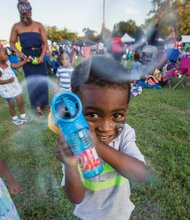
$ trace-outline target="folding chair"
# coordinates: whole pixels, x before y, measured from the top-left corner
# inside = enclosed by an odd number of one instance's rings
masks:
[[[182,84],[183,88],[184,87],[183,83],[187,76],[190,76],[190,57],[182,57],[180,63],[180,65],[176,68],[175,68],[171,71],[166,71],[166,75],[172,80],[173,77],[178,77],[179,80],[176,83],[173,87],[174,90],[178,85]],[[171,88],[172,83],[170,81],[169,85],[171,89],[172,87]]]

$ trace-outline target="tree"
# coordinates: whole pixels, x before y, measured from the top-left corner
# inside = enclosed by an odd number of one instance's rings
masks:
[[[52,41],[58,42],[64,39],[66,39],[71,41],[75,41],[79,38],[78,37],[77,33],[73,32],[71,32],[67,29],[65,28],[62,30],[57,30],[59,29],[55,26],[48,26],[47,25],[46,30],[48,36],[48,40],[49,39]]]
[[[98,33],[96,31],[92,30],[88,27],[87,28],[83,28],[82,32],[83,30],[85,37],[85,38],[90,40],[94,40],[95,34],[96,33]]]
[[[167,36],[167,27],[170,25],[174,25],[177,29],[178,35],[180,36],[184,34],[190,34],[190,0],[152,0],[152,10],[148,14],[153,16],[146,20],[146,26],[150,24],[151,23],[156,23],[158,22],[160,26],[160,32],[162,36]]]
[[[178,1],[177,2],[176,13],[178,16],[178,31],[180,35],[190,35],[190,1],[188,0],[189,1],[185,1],[185,3]]]
[[[135,21],[134,21],[130,19],[131,20],[126,21],[128,22],[123,21],[119,22],[120,23],[114,25],[113,32],[113,36],[122,36],[126,33],[127,33],[131,36],[133,37],[136,29],[136,25]]]

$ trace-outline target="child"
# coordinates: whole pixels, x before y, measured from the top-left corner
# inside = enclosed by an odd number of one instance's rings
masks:
[[[140,80],[141,77],[143,73],[142,64],[140,62],[140,55],[136,50],[133,56],[134,59],[131,63],[131,79],[135,81],[136,83],[136,80]]]
[[[129,219],[134,206],[130,199],[130,188],[128,179],[133,179],[137,181],[143,181],[146,176],[146,169],[144,157],[141,153],[136,145],[135,131],[129,125],[125,123],[126,115],[130,97],[130,83],[127,82],[128,76],[125,69],[116,61],[106,56],[95,56],[81,63],[75,70],[72,75],[71,84],[72,91],[80,97],[83,105],[83,113],[91,129],[91,137],[94,145],[104,167],[104,171],[98,176],[88,179],[83,178],[78,170],[78,162],[71,152],[69,147],[63,137],[59,137],[55,151],[56,156],[63,164],[63,178],[62,183],[66,194],[70,201],[76,205],[74,212],[78,219],[89,220],[89,219],[98,220],[102,219],[105,220],[115,219],[120,220],[125,220]]]
[[[0,48],[0,96],[1,96],[7,100],[9,108],[9,111],[12,117],[13,122],[16,126],[17,125],[23,124],[23,122],[29,122],[33,120],[25,114],[25,112],[21,95],[22,89],[19,83],[17,78],[12,69],[13,68],[18,68],[25,64],[28,60],[22,61],[16,64],[12,64],[8,61],[8,57],[6,53],[4,48]],[[14,100],[15,98],[18,105],[20,113],[20,118],[17,117],[16,112],[14,106]]]
[[[56,83],[60,86],[62,90],[70,90],[71,86],[70,84],[72,73],[74,69],[71,65],[71,58],[68,52],[63,52],[61,55],[60,60],[62,64],[63,65],[59,67],[56,74]]]
[[[52,59],[50,59],[52,70],[53,74],[55,75],[59,66],[58,59],[58,53],[56,52],[52,52]]]
[[[4,183],[4,182],[0,177],[0,219],[5,219],[18,220],[20,219],[17,212],[16,207],[15,207],[13,202],[12,201],[8,191]],[[11,194],[15,195],[21,192],[22,190],[20,185],[15,179],[10,170],[4,162],[0,159],[0,174],[6,179],[9,190]]]

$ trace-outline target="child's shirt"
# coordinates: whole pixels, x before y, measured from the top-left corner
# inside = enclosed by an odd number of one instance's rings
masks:
[[[18,214],[15,206],[12,200],[11,199],[10,195],[2,179],[0,177],[0,220],[8,219],[11,220],[20,220],[20,218]]]
[[[59,78],[59,86],[64,90],[70,90],[71,86],[71,79],[72,73],[74,70],[75,69],[71,66],[66,68],[67,67],[61,66],[57,69],[56,77]]]
[[[85,196],[82,202],[75,207],[74,213],[79,219],[86,220],[92,219],[95,220],[101,220],[99,219],[107,220],[114,219],[121,220],[125,220],[129,219],[132,212],[134,208],[134,204],[130,200],[130,187],[128,179],[122,176],[108,164],[103,161],[102,162],[104,170],[100,175],[89,179],[84,179],[81,175],[82,182],[86,189]],[[136,145],[135,131],[127,124],[125,124],[123,129],[118,137],[110,143],[110,147],[116,148],[115,149],[133,157],[145,163],[144,157]],[[62,183],[63,187],[65,183],[65,176],[63,176]],[[63,174],[65,174],[64,163],[62,166]]]
[[[140,78],[142,71],[142,64],[138,61],[132,61],[131,66],[131,80],[140,80]]]
[[[4,98],[12,98],[17,96],[21,94],[22,93],[22,89],[15,74],[14,73],[10,65],[10,63],[9,61],[5,62],[7,63],[8,67],[4,69],[0,67],[0,72],[1,70],[2,74],[0,77],[0,80],[7,80],[13,77],[15,78],[13,82],[4,84],[0,84],[0,96],[2,96]]]

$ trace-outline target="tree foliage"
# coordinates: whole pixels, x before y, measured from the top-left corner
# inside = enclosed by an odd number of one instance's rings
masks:
[[[176,28],[179,36],[187,34],[190,34],[190,0],[152,0],[152,10],[149,12],[150,18],[146,20],[146,26],[150,24],[151,23],[159,23],[160,25],[160,32],[162,36],[167,36],[167,27],[170,25],[174,25]]]
[[[52,41],[58,42],[64,39],[66,39],[71,41],[75,41],[79,38],[78,37],[77,33],[69,31],[69,30],[65,28],[61,30],[57,30],[59,29],[55,26],[48,26],[47,25],[46,30],[48,37],[48,39]]]
[[[89,28],[90,27],[86,27],[82,30],[84,33],[84,38],[87,39],[92,40],[90,41],[95,41],[95,42],[100,40],[101,38],[101,34],[97,35],[97,31],[95,31]]]
[[[131,20],[129,20],[125,22],[126,21],[122,21],[114,25],[113,31],[113,35],[116,36],[121,36],[125,34],[126,33],[130,34],[129,35],[133,37],[136,29],[136,25],[135,21],[134,21],[130,19]]]

